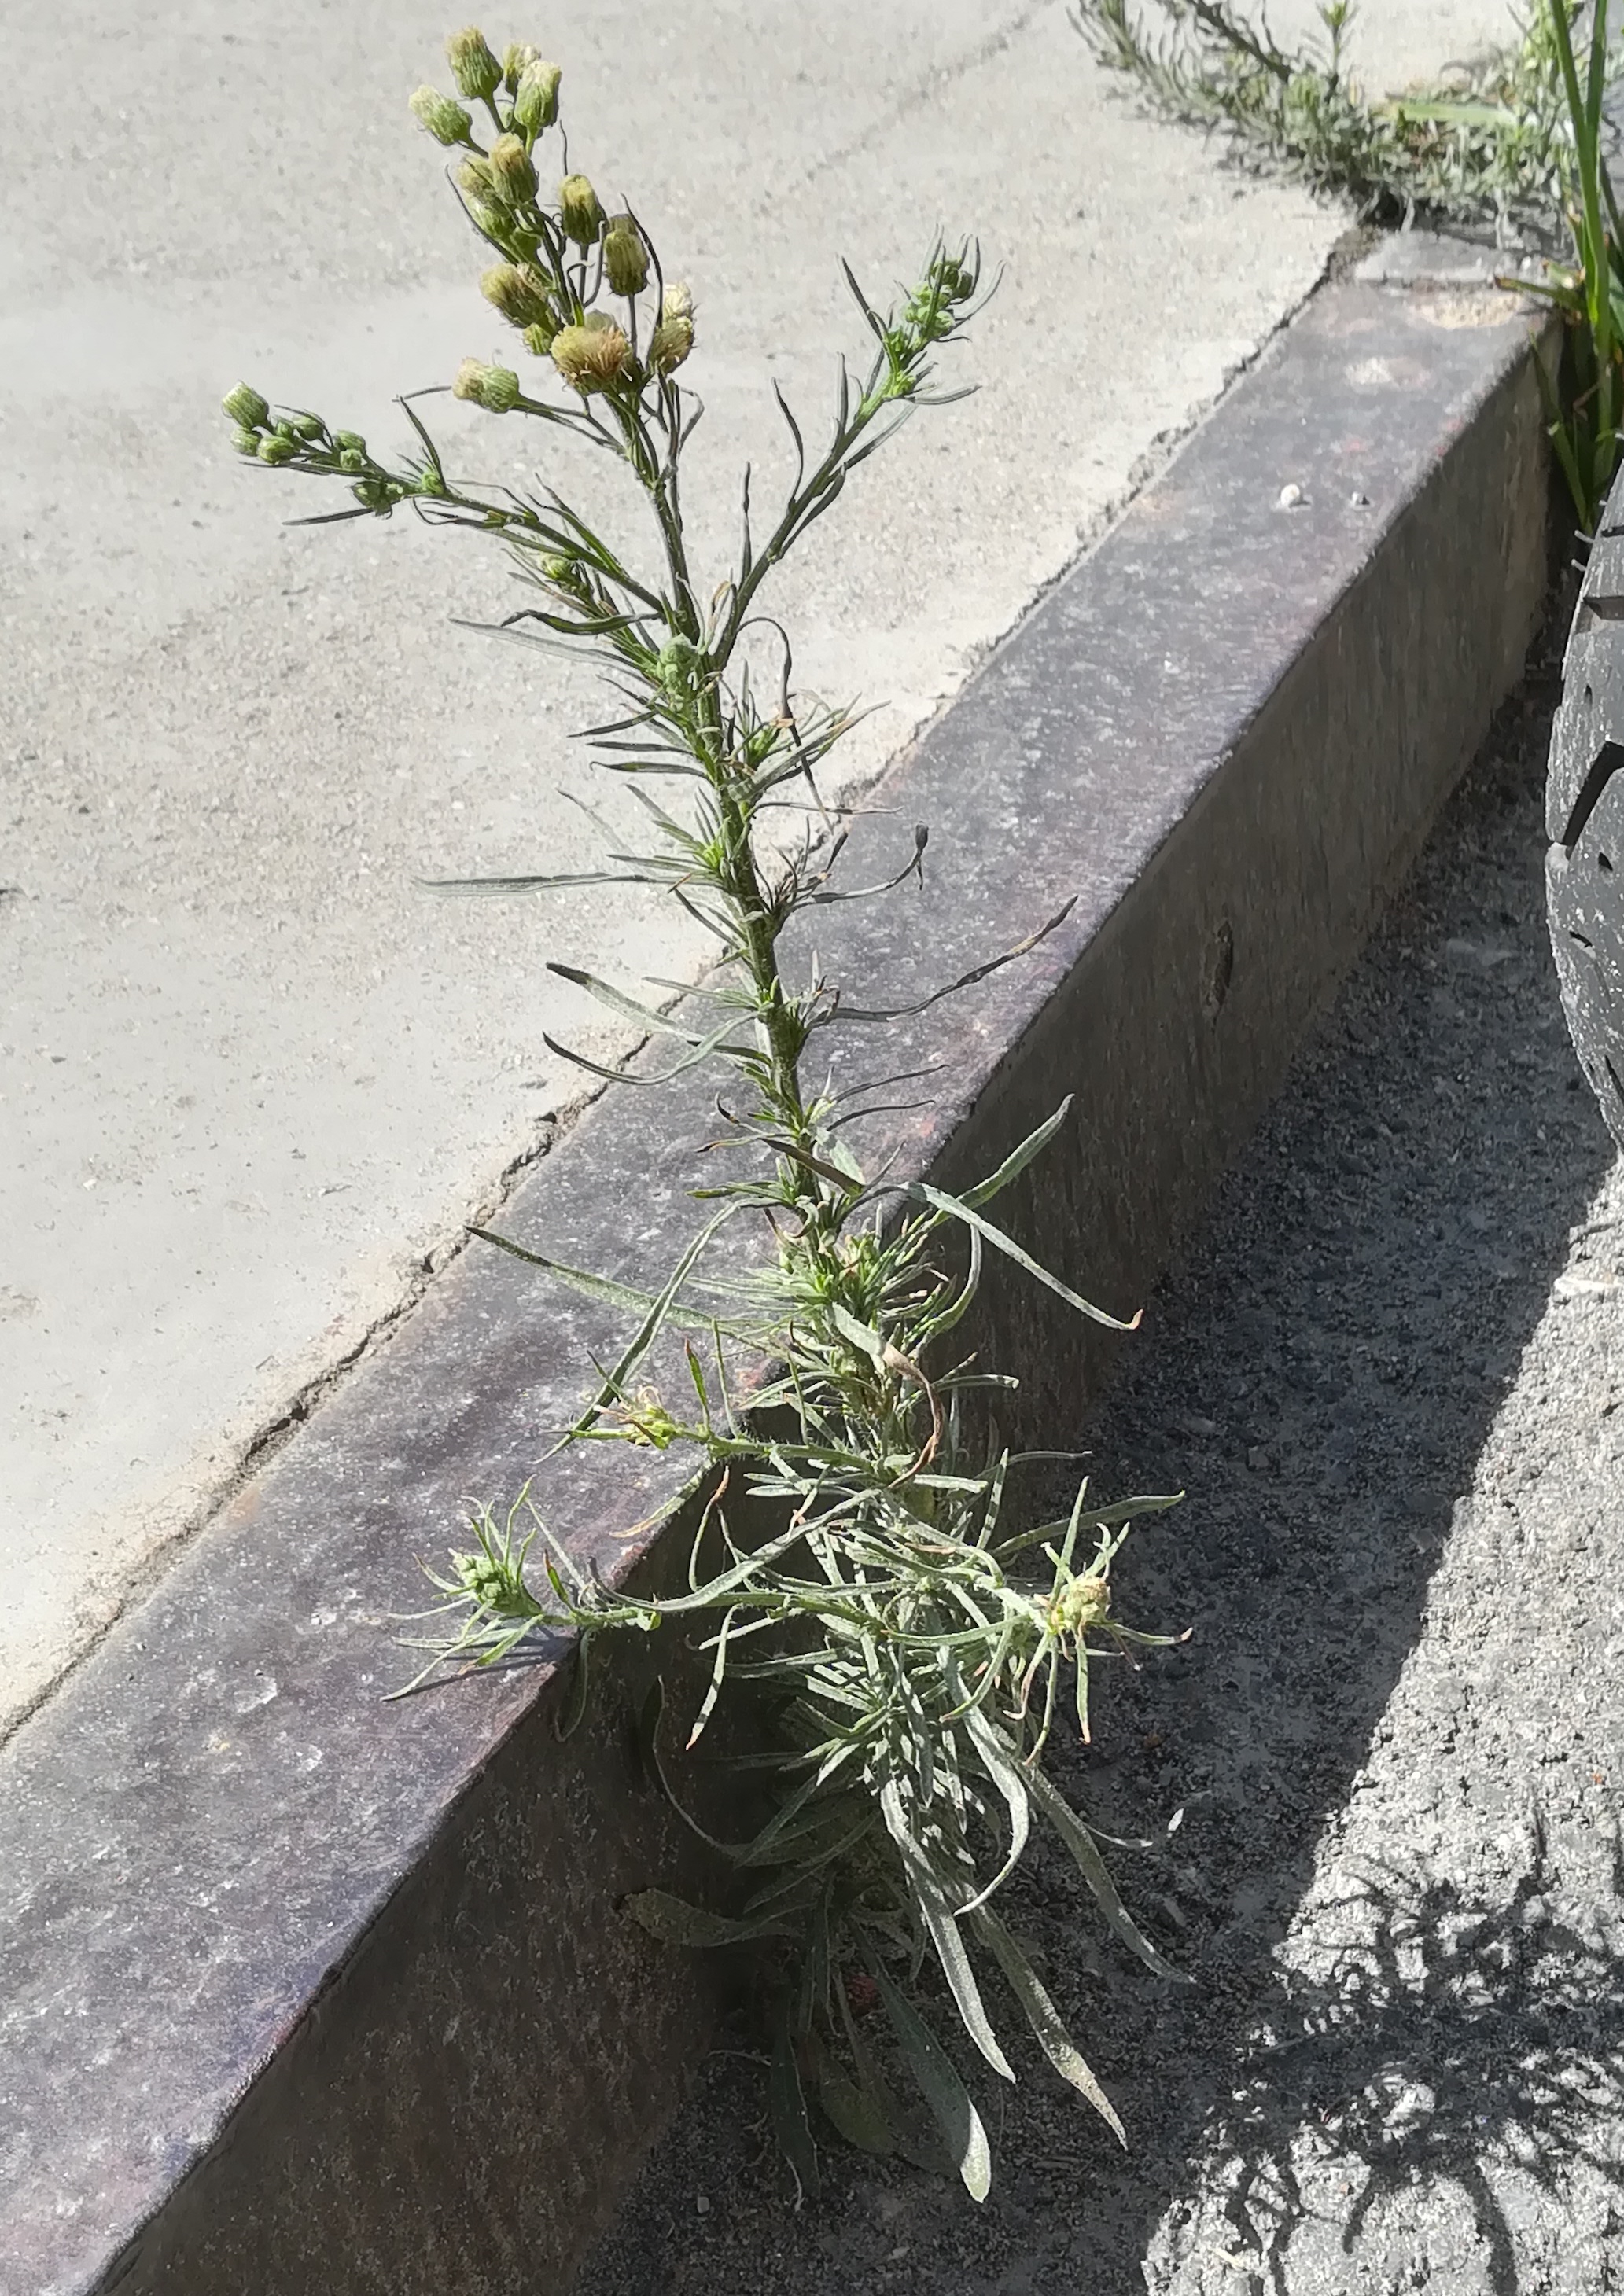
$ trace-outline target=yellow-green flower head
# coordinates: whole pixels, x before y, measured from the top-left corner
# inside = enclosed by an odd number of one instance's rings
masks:
[[[460,188],[472,200],[488,201],[496,196],[496,186],[489,162],[485,157],[475,154],[464,159],[456,168],[455,180]]]
[[[223,410],[230,419],[244,430],[256,430],[266,426],[269,421],[270,410],[267,403],[260,394],[244,382],[240,382],[222,400]]]
[[[496,195],[510,208],[522,207],[534,200],[537,187],[537,176],[522,136],[510,133],[498,137],[488,153],[488,166]]]
[[[503,53],[503,80],[510,94],[515,92],[521,76],[527,68],[537,60],[539,52],[529,43],[510,43]]]
[[[543,279],[527,265],[502,264],[487,270],[480,278],[480,291],[511,324],[521,330],[534,326],[557,324]]]
[[[685,362],[693,349],[694,338],[693,322],[688,316],[661,319],[650,338],[648,357],[651,367],[660,375],[668,375]]]
[[[694,307],[691,287],[685,282],[675,282],[665,288],[662,299],[661,318],[667,321],[683,319],[692,322]]]
[[[463,361],[451,385],[453,396],[475,404],[494,414],[504,414],[513,410],[521,395],[518,375],[513,371],[471,358]]]
[[[555,336],[550,348],[554,362],[564,381],[584,395],[610,386],[621,376],[629,357],[630,345],[626,333],[606,313],[591,313],[582,324],[562,328]]]
[[[486,101],[495,94],[503,79],[503,67],[477,28],[469,27],[448,37],[446,53],[460,93],[469,100]]]
[[[562,71],[558,65],[537,59],[527,64],[519,79],[514,94],[513,111],[517,125],[533,137],[554,125],[557,119]]]
[[[1058,1633],[1082,1634],[1106,1617],[1110,1609],[1110,1590],[1106,1580],[1096,1575],[1087,1573],[1074,1577],[1053,1599],[1049,1612],[1052,1629]]]
[[[628,214],[620,214],[611,219],[604,241],[605,273],[612,293],[629,298],[642,292],[647,283],[649,269],[648,250],[634,218]]]
[[[559,202],[562,225],[567,236],[585,250],[595,246],[604,222],[603,211],[588,177],[576,173],[565,178],[560,185]]]
[[[444,146],[454,146],[464,141],[472,132],[472,118],[463,107],[431,86],[425,85],[417,88],[409,99],[409,108],[422,126]]]

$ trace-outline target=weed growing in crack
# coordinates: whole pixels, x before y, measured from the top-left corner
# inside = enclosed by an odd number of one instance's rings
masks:
[[[681,465],[700,406],[680,381],[701,322],[635,212],[606,213],[586,176],[566,171],[550,200],[539,172],[558,125],[560,70],[524,45],[498,55],[471,29],[447,45],[458,96],[419,89],[411,109],[448,152],[467,218],[498,258],[480,286],[523,344],[527,367],[465,360],[450,390],[496,417],[523,416],[607,451],[634,475],[651,512],[663,570],[649,578],[551,486],[526,494],[455,478],[414,403],[402,401],[416,440],[406,460],[379,459],[362,437],[239,385],[225,401],[244,456],[302,475],[348,480],[353,503],[328,518],[389,517],[397,507],[498,538],[534,598],[511,619],[595,660],[617,695],[615,714],[589,737],[648,816],[647,850],[613,854],[589,877],[521,876],[447,889],[522,895],[576,883],[627,882],[662,890],[712,938],[714,969],[677,1009],[660,1009],[583,970],[553,968],[670,1050],[661,1076],[578,1064],[613,1084],[667,1081],[709,1062],[732,1078],[722,1120],[739,1177],[700,1189],[709,1217],[660,1290],[646,1293],[490,1235],[489,1242],[625,1315],[631,1335],[555,1449],[611,1439],[689,1458],[701,1498],[686,1591],[657,1603],[622,1595],[578,1568],[526,1492],[504,1515],[481,1511],[444,1572],[429,1669],[498,1661],[541,1629],[578,1634],[581,1694],[596,1637],[672,1624],[698,1629],[711,1668],[692,1745],[731,1680],[752,1683],[774,1718],[772,1742],[750,1761],[770,1781],[771,1815],[749,1841],[712,1843],[736,1881],[726,1917],[646,1889],[631,1909],[657,1935],[690,1945],[770,1940],[782,1976],[769,2089],[775,2131],[803,2188],[817,2182],[808,2100],[853,2144],[950,2160],[977,2199],[990,2189],[986,2128],[958,2068],[930,2025],[922,1972],[933,1960],[967,2039],[998,2076],[1014,2078],[982,1988],[996,1972],[1053,2067],[1121,2134],[1120,2122],[997,1902],[1040,1820],[1061,1839],[1111,1930],[1153,1970],[1173,1975],[1122,1905],[1095,1837],[1047,1775],[1045,1755],[1064,1691],[1087,1736],[1090,1661],[1158,1642],[1115,1617],[1110,1570],[1131,1521],[1165,1497],[1092,1506],[1085,1485],[1062,1519],[1021,1522],[1007,1495],[1021,1458],[968,1431],[988,1391],[1013,1384],[954,1351],[989,1251],[1010,1259],[1078,1315],[1125,1329],[1029,1256],[987,1210],[1046,1146],[1067,1114],[1062,1106],[979,1185],[960,1193],[865,1169],[853,1144],[854,1099],[808,1081],[818,1038],[838,1028],[884,1028],[899,1012],[857,1005],[816,970],[786,971],[782,936],[805,910],[891,890],[838,884],[841,814],[820,800],[816,775],[851,720],[792,692],[790,640],[759,603],[775,568],[931,390],[936,364],[977,309],[978,252],[938,242],[900,303],[882,312],[847,274],[874,349],[860,381],[842,365],[831,439],[819,454],[779,393],[795,476],[771,532],[754,537],[747,488],[739,560],[718,586],[691,566]],[[946,996],[1023,955],[1065,911],[935,995]],[[753,1267],[715,1248],[744,1223],[763,1248]],[[911,2074],[929,2119],[898,2103],[885,2059]],[[767,697],[749,668],[750,634],[776,651]],[[882,2008],[892,2046],[881,2051],[861,2018]],[[764,1538],[737,1535],[746,1510],[776,1525]],[[922,872],[924,831],[895,884]]]
[[[1347,0],[1330,0],[1320,7],[1321,37],[1295,49],[1280,45],[1263,16],[1227,0],[1152,0],[1151,20],[1129,0],[1078,0],[1074,20],[1104,65],[1124,75],[1161,115],[1225,134],[1240,159],[1351,199],[1365,220],[1391,225],[1412,220],[1496,227],[1501,237],[1546,240],[1560,228],[1568,127],[1556,28],[1546,0],[1536,0],[1516,43],[1454,67],[1438,85],[1378,100],[1366,95],[1349,70],[1345,43],[1356,12]]]
[[[1538,365],[1551,439],[1584,535],[1594,535],[1618,463],[1620,408],[1624,405],[1624,239],[1603,152],[1603,101],[1621,66],[1609,41],[1609,0],[1593,0],[1583,78],[1573,48],[1581,0],[1533,0],[1516,43],[1456,67],[1439,85],[1379,100],[1366,97],[1346,69],[1345,41],[1354,13],[1349,0],[1324,0],[1320,41],[1295,50],[1280,46],[1263,19],[1226,0],[1152,0],[1160,25],[1152,30],[1130,0],[1078,0],[1074,21],[1103,64],[1125,76],[1161,116],[1224,134],[1241,160],[1351,200],[1362,219],[1389,225],[1423,223],[1493,231],[1497,244],[1518,241],[1552,253],[1568,239],[1571,260],[1550,262],[1543,283],[1508,278],[1503,286],[1546,299],[1564,321],[1559,372]]]

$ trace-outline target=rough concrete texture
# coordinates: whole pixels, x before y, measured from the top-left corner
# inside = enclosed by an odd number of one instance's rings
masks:
[[[1542,882],[1542,767],[1556,681],[1554,647],[1446,816],[1420,870],[1220,1200],[1204,1236],[1147,1314],[1137,1363],[1078,1435],[1109,1490],[1188,1488],[1185,1505],[1135,1536],[1119,1580],[1123,1616],[1193,1635],[1103,1692],[1092,1751],[1062,1757],[1070,1791],[1108,1829],[1161,1834],[1159,1849],[1116,1859],[1131,1903],[1195,1982],[1173,1991],[1147,1978],[1098,1930],[1059,1852],[1040,1849],[1012,1917],[1042,1953],[1046,1980],[1128,2123],[1128,2153],[1030,2061],[995,2109],[999,2180],[985,2210],[918,2171],[829,2149],[823,2201],[797,2212],[763,2128],[759,2070],[718,2055],[618,2227],[578,2282],[578,2296],[1596,2296],[1624,2284],[1624,1870],[1620,1846],[1624,1607],[1620,1590],[1624,1179],[1568,1044],[1546,938]]]
[[[7,375],[0,641],[7,665],[0,916],[7,1224],[0,1283],[1,1718],[19,1713],[232,1479],[247,1449],[418,1290],[428,1262],[577,1092],[539,1041],[548,1025],[604,1051],[596,1013],[539,972],[543,953],[635,974],[678,972],[693,951],[633,903],[445,908],[414,890],[414,875],[579,861],[592,833],[554,791],[583,785],[566,734],[596,706],[579,678],[448,627],[447,611],[488,615],[510,597],[498,565],[406,522],[290,533],[282,519],[324,504],[232,459],[215,401],[239,372],[379,437],[401,435],[390,392],[439,379],[502,332],[473,288],[478,258],[403,94],[435,66],[443,21],[424,0],[331,13],[303,0],[262,28],[212,5],[136,26],[86,5],[13,28],[13,68],[41,92],[20,119],[0,283],[0,339]],[[701,463],[718,484],[701,522],[704,557],[724,562],[741,461],[783,474],[769,378],[813,414],[827,396],[835,347],[858,336],[835,257],[882,286],[906,274],[938,225],[980,231],[1005,283],[962,368],[983,390],[871,466],[781,591],[809,686],[884,703],[850,750],[853,773],[872,772],[1095,529],[1157,443],[1186,424],[1312,282],[1345,219],[1296,193],[1218,171],[1198,140],[1142,122],[1110,93],[1054,4],[706,7],[608,0],[559,28],[495,25],[559,41],[575,161],[634,198],[700,296]],[[1403,79],[1505,21],[1497,5],[1432,12],[1392,0],[1366,12],[1369,76]],[[527,449],[511,429],[480,433],[447,400],[439,428],[472,469],[519,479]]]

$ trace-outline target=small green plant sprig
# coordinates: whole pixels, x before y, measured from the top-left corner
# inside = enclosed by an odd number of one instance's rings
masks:
[[[1624,393],[1624,237],[1603,153],[1603,100],[1621,69],[1609,37],[1609,0],[1593,0],[1582,78],[1573,43],[1581,0],[1533,0],[1516,43],[1457,70],[1453,85],[1371,102],[1345,70],[1344,44],[1354,16],[1349,0],[1327,0],[1320,8],[1323,49],[1284,50],[1263,21],[1226,0],[1154,0],[1163,22],[1153,35],[1127,0],[1078,0],[1076,22],[1104,64],[1130,78],[1162,115],[1226,133],[1242,156],[1352,200],[1364,219],[1390,224],[1415,219],[1482,228],[1551,250],[1567,235],[1572,259],[1550,262],[1543,283],[1508,277],[1502,286],[1546,300],[1565,323],[1559,372],[1537,360],[1552,443],[1584,536],[1594,534],[1619,462],[1619,424]]]
[[[1410,220],[1477,227],[1547,246],[1560,235],[1568,136],[1556,6],[1535,0],[1514,43],[1457,66],[1438,85],[1382,99],[1367,98],[1348,70],[1346,43],[1356,12],[1349,0],[1325,0],[1318,11],[1322,37],[1299,49],[1283,47],[1261,15],[1226,0],[1152,0],[1154,29],[1131,0],[1077,0],[1075,20],[1103,64],[1125,76],[1161,115],[1226,135],[1239,158],[1350,199],[1363,219],[1389,226]],[[1578,3],[1568,0],[1563,33]]]
[[[1603,100],[1618,65],[1610,50],[1608,0],[1594,0],[1586,69],[1581,80],[1568,15],[1559,0],[1549,17],[1559,68],[1568,132],[1562,184],[1562,206],[1571,242],[1572,261],[1550,265],[1545,283],[1505,283],[1547,300],[1563,320],[1562,354],[1557,373],[1536,362],[1547,411],[1549,434],[1584,536],[1595,535],[1619,463],[1620,413],[1624,398],[1624,233],[1603,151]]]
[[[450,389],[493,415],[521,415],[605,447],[634,474],[652,512],[664,570],[645,578],[551,486],[528,495],[455,479],[414,404],[412,455],[382,462],[361,437],[240,385],[225,400],[242,452],[260,464],[349,482],[353,505],[327,517],[418,515],[498,536],[535,600],[513,615],[599,663],[619,712],[589,736],[648,816],[650,844],[584,876],[516,875],[445,890],[512,894],[624,882],[666,892],[711,937],[714,969],[669,1010],[571,966],[551,967],[669,1050],[663,1069],[614,1071],[554,1045],[590,1073],[626,1086],[659,1085],[710,1062],[732,1073],[721,1119],[738,1177],[693,1192],[712,1209],[662,1287],[649,1292],[475,1233],[627,1317],[631,1334],[554,1448],[619,1439],[686,1457],[698,1518],[686,1590],[657,1603],[619,1594],[578,1569],[527,1493],[504,1514],[475,1510],[472,1543],[441,1572],[427,1671],[503,1660],[529,1636],[564,1628],[579,1635],[578,1696],[598,1637],[676,1622],[699,1628],[711,1673],[688,1743],[700,1739],[729,1679],[766,1702],[767,1737],[748,1765],[765,1776],[770,1812],[748,1841],[711,1842],[736,1883],[725,1916],[648,1889],[630,1906],[651,1931],[692,1945],[766,1940],[781,1976],[769,2094],[775,2131],[803,2188],[818,2178],[808,2099],[854,2144],[950,2161],[978,2199],[990,2189],[991,2149],[962,2071],[929,2022],[928,1964],[986,2064],[1014,2078],[981,1988],[997,1973],[1052,2066],[1121,2134],[1120,2123],[997,1902],[1040,1818],[1060,1837],[1112,1931],[1154,1971],[1172,1973],[1123,1908],[1095,1833],[1067,1803],[1045,1766],[1066,1680],[1086,1737],[1090,1665],[1159,1642],[1116,1618],[1110,1572],[1130,1521],[1171,1500],[1140,1497],[1021,1524],[1008,1496],[1024,1458],[969,1427],[1006,1379],[954,1352],[990,1250],[1088,1318],[1126,1329],[1042,1267],[987,1213],[1060,1128],[1063,1106],[979,1185],[959,1194],[864,1169],[852,1131],[898,1079],[842,1093],[808,1081],[819,1038],[839,1027],[882,1028],[898,1010],[856,1005],[816,968],[785,972],[785,929],[818,904],[881,894],[922,873],[926,832],[889,884],[846,889],[834,882],[844,818],[819,797],[816,774],[850,718],[793,693],[788,636],[757,607],[763,583],[869,456],[933,391],[934,360],[974,315],[980,273],[974,248],[934,247],[914,289],[882,314],[846,274],[875,348],[860,381],[842,367],[829,445],[817,455],[779,392],[795,472],[771,533],[754,540],[747,483],[738,560],[714,587],[692,569],[679,476],[699,406],[677,379],[695,345],[695,308],[634,212],[606,213],[586,177],[567,170],[548,199],[538,164],[558,124],[560,72],[527,46],[496,53],[471,29],[447,44],[459,98],[419,89],[411,109],[456,161],[455,183],[474,231],[500,256],[480,286],[521,338],[529,368],[465,361]],[[1066,911],[912,1008],[915,1012],[1023,955]],[[764,1246],[759,1265],[715,1247],[742,1222]],[[928,2118],[898,2103],[887,2063],[906,2066]],[[751,675],[751,647],[768,650],[768,699]]]

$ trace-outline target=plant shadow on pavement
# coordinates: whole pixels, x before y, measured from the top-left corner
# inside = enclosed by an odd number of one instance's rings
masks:
[[[1428,1609],[1429,1586],[1495,1417],[1612,1154],[1568,1045],[1545,934],[1541,783],[1562,630],[1554,628],[1384,922],[1177,1270],[1161,1287],[1121,1374],[1080,1429],[1098,1491],[1188,1488],[1186,1505],[1137,1532],[1118,1570],[1123,1611],[1137,1622],[1194,1630],[1188,1644],[1102,1680],[1095,1744],[1059,1761],[1056,1782],[1107,1830],[1130,1834],[1185,1810],[1158,1849],[1117,1861],[1128,1902],[1194,1982],[1173,1991],[1129,1962],[1081,1913],[1058,1852],[1039,1851],[1009,1911],[1128,2128],[1127,2153],[1032,2062],[992,2107],[1000,2171],[987,2208],[915,2169],[828,2147],[822,2198],[797,2211],[759,2121],[759,2092],[744,2068],[720,2054],[582,2273],[580,2296],[1109,2296],[1171,2284],[1153,2259],[1162,2226],[1187,2210],[1196,2163],[1223,2159],[1223,2225],[1239,2251],[1177,2274],[1179,2289],[1284,2290],[1284,2258],[1305,2210],[1301,2162],[1315,2158],[1313,2210],[1336,2252],[1395,2185],[1444,2180],[1477,2218],[1492,2296],[1521,2291],[1517,2248],[1480,2167],[1487,2152],[1510,2145],[1522,2177],[1556,2188],[1585,2155],[1595,2117],[1620,2104],[1620,1973],[1605,1949],[1549,1910],[1537,1816],[1521,1877],[1499,1903],[1471,1903],[1394,1857],[1362,1882],[1357,1936],[1333,1984],[1293,1974],[1276,1953],[1309,1882],[1325,1821],[1347,1803]],[[1351,2259],[1296,2288],[1367,2284]]]
[[[1579,2168],[1624,2199],[1624,2167],[1595,2135],[1624,2112],[1624,1975],[1620,1924],[1605,1919],[1587,1933],[1552,1910],[1558,1878],[1537,1815],[1526,1868],[1500,1905],[1469,1904],[1453,1879],[1420,1876],[1395,1862],[1366,1872],[1331,1913],[1355,1938],[1337,1948],[1323,1979],[1280,1973],[1267,2014],[1276,2037],[1256,2045],[1204,2139],[1207,2153],[1227,2163],[1220,2211],[1234,2245],[1226,2255],[1259,2260],[1250,2278],[1271,2292],[1288,2288],[1284,2265],[1298,2229],[1330,2213],[1333,2251],[1351,2252],[1379,2203],[1397,2194],[1453,2186],[1464,2202],[1492,2296],[1512,2296],[1525,2285],[1519,2253],[1520,2226],[1511,2220],[1490,2157],[1549,2200],[1560,2198]],[[1612,1897],[1624,1898],[1624,1872],[1614,1836]],[[1331,2212],[1308,2187],[1316,2183],[1340,2197]]]

